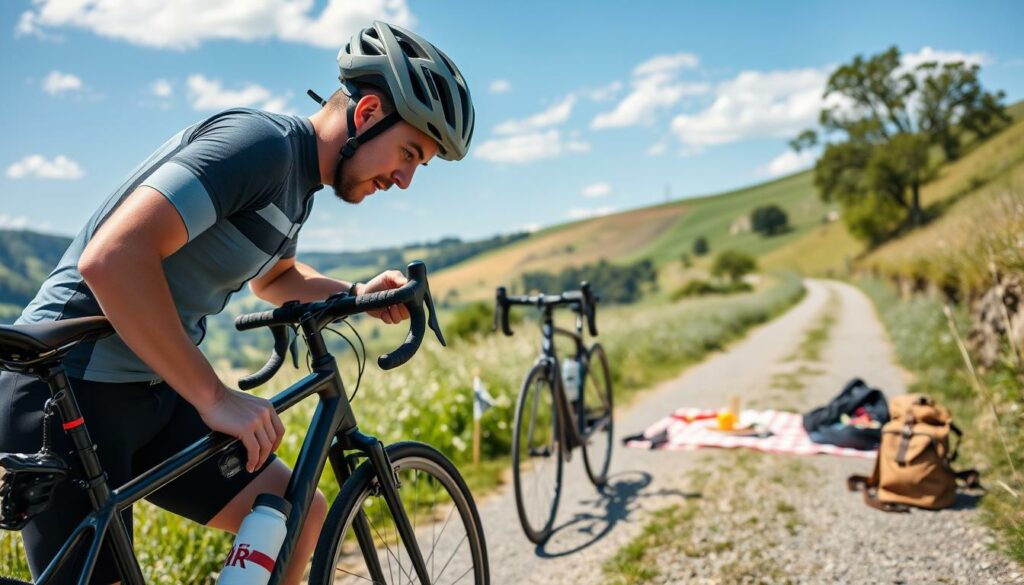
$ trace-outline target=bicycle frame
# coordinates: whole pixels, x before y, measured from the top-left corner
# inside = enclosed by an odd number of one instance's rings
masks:
[[[564,458],[570,459],[572,449],[584,442],[591,433],[586,430],[585,411],[583,404],[583,382],[586,378],[589,368],[586,350],[584,346],[582,316],[576,315],[576,332],[554,326],[553,318],[553,308],[547,305],[543,310],[541,321],[542,336],[541,355],[536,361],[546,363],[549,369],[555,394],[554,399],[563,435],[560,443]],[[555,335],[566,337],[573,341],[576,353],[575,359],[580,366],[579,386],[576,398],[572,403],[567,399],[559,366],[554,340]]]
[[[428,573],[411,526],[399,499],[394,473],[381,441],[359,431],[334,358],[328,351],[320,331],[304,321],[302,328],[313,362],[313,371],[271,399],[276,412],[281,413],[316,393],[320,399],[310,423],[284,496],[294,507],[287,521],[287,533],[269,581],[271,585],[279,583],[290,562],[306,515],[325,465],[329,460],[340,486],[345,484],[360,457],[367,457],[376,470],[381,490],[420,581],[429,582]],[[115,559],[125,585],[144,585],[144,579],[120,512],[186,473],[208,459],[228,451],[238,443],[237,439],[213,432],[129,482],[113,490],[109,487],[63,368],[58,363],[43,374],[88,478],[82,482],[95,510],[78,525],[39,578],[37,584],[48,584],[79,548],[87,543],[89,547],[78,581],[80,585],[88,583],[104,541],[109,537]],[[376,555],[369,526],[364,513],[360,512],[354,525],[358,543],[373,579],[383,583],[384,575]]]

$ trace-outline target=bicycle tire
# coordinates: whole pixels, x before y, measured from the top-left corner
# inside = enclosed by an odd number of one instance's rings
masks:
[[[514,430],[512,446],[513,470],[513,483],[518,516],[525,534],[530,541],[536,544],[544,543],[551,534],[561,494],[563,466],[561,421],[555,409],[555,389],[551,380],[551,367],[542,362],[535,365],[526,376],[518,398],[514,421]],[[551,440],[537,441],[547,445],[535,448],[528,439],[523,445],[523,431],[532,436],[538,425],[523,427],[537,421],[538,408],[545,398],[549,399]],[[554,481],[552,493],[548,495],[545,489],[539,506],[530,506],[530,494],[525,493],[527,487],[540,487],[538,482],[543,481],[552,466],[546,463],[553,463]],[[539,460],[543,470],[534,470],[534,460]],[[542,420],[541,429],[547,428],[548,421]],[[536,519],[530,518],[534,511],[538,512]],[[523,454],[528,455],[524,462]],[[550,504],[544,505],[548,499]],[[541,437],[546,439],[541,431]]]
[[[600,343],[595,343],[588,350],[588,365],[585,379],[583,383],[583,398],[584,418],[586,425],[584,432],[588,434],[583,445],[584,464],[588,476],[595,487],[602,488],[606,482],[614,443],[613,410],[613,400],[611,376],[606,355]],[[602,419],[607,415],[607,424],[598,433],[591,435],[590,422]]]
[[[417,479],[402,484],[402,473],[411,470],[422,472],[434,479],[449,495],[453,504],[446,516],[449,521],[456,510],[464,529],[471,565],[466,573],[451,582],[462,583],[462,578],[471,571],[474,585],[489,585],[489,571],[484,534],[479,515],[470,491],[455,466],[432,446],[416,442],[401,442],[385,447],[394,470],[400,479],[400,492],[411,484],[413,491],[417,491]],[[355,541],[345,542],[357,512],[366,511],[375,505],[382,510],[388,510],[381,496],[375,497],[379,502],[369,500],[376,489],[377,476],[372,465],[367,461],[360,465],[345,484],[329,510],[314,553],[308,583],[324,585],[345,582],[338,572],[349,573],[357,578],[354,582],[365,582],[370,579],[355,572],[339,568],[346,546],[355,550],[352,556],[365,571],[365,562]],[[396,533],[395,551],[388,548],[387,564],[393,575],[392,558],[397,558],[399,581],[393,578],[384,582],[417,582],[410,562],[408,570],[404,570],[401,563],[405,550]],[[432,582],[449,583],[444,574],[461,548],[463,540],[459,542],[443,567],[438,568],[441,556],[434,557],[435,549],[421,551],[430,571],[433,559],[433,569],[439,573],[432,577]],[[448,524],[438,534],[435,521],[430,527],[434,532],[432,544],[437,546]],[[416,530],[416,512],[420,502],[416,499],[410,521]],[[421,542],[421,536],[431,538],[425,527],[417,532],[417,542]],[[379,528],[383,527],[385,540],[390,538],[386,525],[376,529],[377,536],[381,536]],[[407,499],[403,497],[403,505],[409,515]],[[375,536],[378,555],[382,552]]]

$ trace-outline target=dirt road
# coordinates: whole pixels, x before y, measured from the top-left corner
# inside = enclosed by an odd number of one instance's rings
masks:
[[[757,462],[764,469],[783,469],[797,459],[812,472],[788,489],[787,518],[799,518],[788,531],[760,530],[740,535],[704,558],[660,558],[658,582],[728,582],[732,580],[708,569],[716,564],[745,562],[750,558],[769,558],[774,572],[761,574],[766,581],[877,583],[944,583],[1017,582],[1023,573],[1020,567],[989,550],[994,536],[978,525],[976,501],[964,499],[952,510],[889,515],[866,508],[857,495],[846,492],[845,479],[849,473],[867,473],[871,463],[855,459],[758,455]],[[755,330],[743,340],[646,393],[616,415],[616,434],[620,437],[638,432],[680,406],[720,408],[731,394],[741,394],[745,406],[804,410],[830,400],[849,378],[860,377],[891,396],[903,392],[909,375],[895,364],[891,346],[869,300],[854,287],[838,282],[809,280],[807,296],[786,314]],[[588,482],[578,455],[565,468],[565,485],[553,536],[544,546],[535,547],[522,535],[510,489],[481,503],[494,583],[501,585],[600,583],[607,581],[600,567],[641,531],[653,511],[688,502],[690,506],[712,501],[693,480],[694,473],[716,463],[716,451],[673,452],[626,449],[616,440],[609,485],[601,495]],[[756,508],[760,494],[741,491],[735,495]],[[818,348],[807,346],[817,330]],[[718,502],[729,513],[734,504]]]

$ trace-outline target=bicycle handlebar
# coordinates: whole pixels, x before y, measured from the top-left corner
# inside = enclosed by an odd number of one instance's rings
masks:
[[[568,306],[577,311],[580,315],[585,316],[590,334],[594,336],[598,335],[596,324],[596,305],[600,300],[600,296],[594,293],[590,284],[584,280],[579,291],[566,291],[557,295],[548,295],[543,293],[533,296],[526,295],[512,296],[508,295],[505,287],[497,287],[496,292],[493,330],[497,330],[500,324],[502,332],[507,336],[513,336],[509,323],[509,308],[514,305],[526,305],[539,307],[547,307]]]
[[[290,301],[278,308],[260,312],[240,315],[235,321],[236,330],[243,331],[266,326],[271,328],[275,339],[274,350],[267,363],[258,372],[240,380],[239,387],[244,390],[256,387],[270,379],[284,362],[284,354],[288,345],[288,326],[312,321],[314,329],[319,331],[334,321],[357,314],[382,309],[399,304],[405,305],[410,314],[410,331],[404,342],[394,350],[378,357],[378,366],[387,371],[406,363],[419,349],[427,325],[434,333],[443,347],[446,343],[436,318],[434,305],[430,293],[426,267],[422,261],[414,261],[407,266],[408,282],[399,288],[355,296],[344,293],[338,293],[323,300],[306,303]],[[424,315],[424,303],[429,313]]]

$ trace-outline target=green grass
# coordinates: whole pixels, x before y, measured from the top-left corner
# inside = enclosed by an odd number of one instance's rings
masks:
[[[799,173],[728,193],[696,198],[668,204],[673,205],[686,204],[690,210],[651,245],[623,259],[626,262],[651,258],[658,266],[677,261],[683,252],[692,253],[693,242],[699,236],[706,236],[710,245],[710,257],[721,250],[734,249],[758,256],[786,246],[800,239],[819,225],[829,209],[835,207],[824,203],[818,198],[811,181],[811,172]],[[730,235],[730,227],[735,220],[746,217],[757,207],[768,204],[777,204],[787,213],[792,230],[769,238],[753,232]]]
[[[998,540],[1001,549],[1019,562],[1024,562],[1024,484],[1021,476],[1024,459],[1024,411],[1020,407],[1024,391],[1020,376],[1009,359],[997,364],[981,377],[992,401],[980,395],[973,385],[943,311],[943,302],[935,295],[919,295],[903,301],[894,288],[877,280],[865,280],[859,284],[873,301],[888,330],[900,362],[915,374],[917,378],[908,391],[927,393],[951,409],[957,425],[965,431],[957,468],[976,467],[983,471],[982,481],[989,489],[982,501],[986,523],[1000,533]],[[965,333],[969,326],[969,316],[958,306],[953,313],[960,333]],[[1003,485],[1015,491],[1019,495],[1013,496]],[[1016,462],[1016,476],[1011,468]]]
[[[722,583],[777,582],[784,580],[783,569],[774,560],[773,549],[786,545],[782,535],[794,536],[804,529],[805,519],[795,503],[795,487],[806,487],[810,479],[810,466],[805,462],[793,459],[773,458],[743,450],[722,450],[704,457],[686,476],[686,491],[700,495],[653,512],[646,519],[640,532],[602,565],[606,583],[621,585],[693,581]]]
[[[458,465],[477,497],[483,497],[507,476],[514,403],[521,381],[539,349],[540,337],[530,310],[512,338],[492,334],[465,339],[446,350],[429,338],[408,365],[390,372],[381,372],[372,362],[378,353],[397,345],[403,327],[394,327],[369,337],[370,359],[353,408],[362,430],[389,443],[404,439],[421,440],[439,448]],[[616,401],[620,406],[648,385],[670,376],[742,335],[751,326],[767,321],[796,302],[804,294],[800,281],[792,275],[769,279],[758,291],[729,298],[695,300],[667,306],[613,307],[599,309],[600,338],[611,361]],[[204,528],[143,503],[135,509],[137,551],[147,579],[157,583],[201,583],[214,577],[231,542],[230,535]],[[472,466],[472,379],[477,371],[497,402],[482,418],[482,460],[479,469]],[[281,416],[288,430],[278,454],[288,464],[295,462],[314,404],[309,400]],[[28,576],[16,533],[0,533],[0,566],[15,575]],[[299,377],[298,371],[288,369],[256,393],[268,397]],[[355,362],[351,351],[338,355],[349,394],[354,391]],[[332,476],[326,473],[319,486],[332,501],[339,489]],[[561,326],[572,327],[562,314]]]

